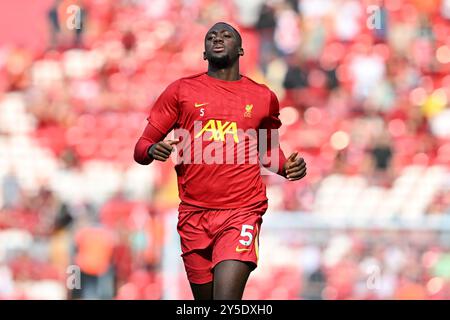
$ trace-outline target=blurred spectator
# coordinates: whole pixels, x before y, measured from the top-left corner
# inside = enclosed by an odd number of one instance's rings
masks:
[[[288,70],[286,74],[285,78],[283,82],[284,88],[289,89],[300,89],[308,86],[308,82],[307,80],[308,76],[305,69],[301,67],[302,65],[300,61],[296,56],[292,55],[288,61],[291,63],[288,63]]]
[[[2,189],[1,187],[2,192],[3,206],[4,209],[15,208],[19,205],[19,203],[21,196],[21,189],[18,180],[13,171],[8,171],[10,172],[3,176],[2,185]]]
[[[379,137],[377,137],[373,147],[370,151],[372,171],[372,175],[375,184],[389,185],[392,180],[392,168],[391,164],[393,153],[392,147],[391,140],[387,132],[383,132]]]
[[[82,35],[85,29],[86,13],[81,0],[55,0],[53,5],[48,12],[48,19],[50,27],[51,38],[51,47],[57,47],[68,48],[72,46],[79,46],[82,42]],[[72,39],[69,37],[72,33]]]
[[[302,294],[302,298],[309,300],[323,300],[323,294],[325,287],[326,282],[326,278],[325,274],[321,268],[318,268],[317,270],[310,274],[307,280],[308,286],[304,288],[304,294]]]
[[[363,10],[361,1],[351,0],[344,0],[342,1],[336,1],[335,4],[336,8],[340,8],[339,9],[340,14],[334,15],[334,29],[336,33],[337,38],[341,41],[352,41],[360,32],[361,26],[360,21],[363,15]]]
[[[280,52],[284,55],[294,54],[300,45],[301,39],[299,24],[299,18],[293,9],[288,3],[284,2],[279,2],[276,8],[276,14],[277,18],[274,33],[274,41],[276,46]]]
[[[115,286],[114,282],[115,276],[115,272],[112,266],[112,257],[115,244],[115,236],[105,227],[92,225],[86,217],[79,217],[79,222],[80,226],[75,236],[76,253],[74,261],[77,266],[79,266],[81,273],[81,288],[78,294],[77,289],[73,290],[73,298],[94,299],[112,299],[115,294],[114,290]]]
[[[259,33],[259,39],[260,43],[259,48],[259,65],[263,72],[267,72],[267,65],[272,58],[272,57],[276,55],[276,48],[273,41],[274,37],[274,31],[276,26],[275,11],[273,6],[269,3],[264,3],[260,8],[259,16],[255,26]]]
[[[8,297],[12,297],[14,293],[14,280],[11,272],[8,266],[0,264],[0,299],[7,299]]]
[[[259,17],[259,13],[265,1],[263,0],[254,0],[242,1],[234,0],[234,4],[236,7],[238,14],[237,23],[243,27],[254,27],[257,22]]]
[[[370,40],[369,43],[360,43],[357,50],[351,59],[349,68],[352,75],[354,85],[353,86],[353,94],[356,99],[363,99],[368,97],[370,93],[382,79],[385,73],[385,64],[383,58],[372,50],[372,43]]]
[[[63,274],[67,275],[68,268],[71,264],[71,260],[73,243],[73,234],[72,230],[68,229],[71,220],[70,216],[68,216],[62,213],[55,223],[55,228],[53,231],[49,241],[49,247],[48,258],[50,263],[58,270],[59,274],[63,275]],[[60,210],[65,212],[65,209]]]

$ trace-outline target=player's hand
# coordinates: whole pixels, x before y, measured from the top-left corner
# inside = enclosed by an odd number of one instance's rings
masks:
[[[161,141],[152,145],[148,152],[151,157],[156,160],[165,162],[169,157],[171,153],[174,149],[173,145],[178,143],[181,140],[175,139],[177,140],[173,140]]]
[[[291,154],[287,160],[284,165],[284,175],[288,180],[292,181],[299,180],[306,176],[306,170],[307,170],[305,161],[302,157],[297,158],[298,152],[295,152]]]

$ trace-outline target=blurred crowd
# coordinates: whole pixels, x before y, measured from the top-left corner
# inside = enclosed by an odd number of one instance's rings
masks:
[[[450,299],[450,254],[447,248],[441,246],[446,240],[437,235],[431,233],[413,231],[415,232],[402,232],[396,235],[380,232],[373,234],[360,235],[350,234],[332,236],[318,256],[323,257],[317,268],[313,268],[314,262],[309,264],[312,268],[306,273],[307,279],[303,292],[304,298],[325,299],[400,299],[404,300],[419,299]],[[310,255],[314,256],[314,250],[321,250],[313,246],[308,248],[310,252],[302,258],[307,260]],[[406,237],[406,241],[401,237]]]
[[[206,70],[202,57],[204,33],[216,21],[226,21],[236,26],[242,36],[245,55],[241,64],[242,73],[272,88],[280,99],[282,127],[280,131],[282,148],[288,152],[298,149],[308,164],[308,177],[300,183],[287,183],[278,176],[265,176],[270,204],[269,214],[279,211],[307,214],[355,214],[358,200],[367,199],[368,215],[377,215],[376,206],[388,198],[393,201],[389,209],[394,217],[400,212],[414,212],[414,217],[450,214],[450,107],[450,0],[361,0],[58,0],[47,3],[45,21],[49,34],[45,51],[4,43],[0,50],[0,298],[138,298],[157,299],[163,297],[161,260],[165,234],[163,217],[178,205],[174,171],[170,163],[141,167],[132,162],[133,147],[143,128],[151,104],[168,84],[177,78]],[[448,298],[448,273],[430,272],[431,260],[443,257],[443,269],[447,269],[449,249],[431,236],[426,244],[413,243],[401,249],[393,242],[374,243],[372,247],[354,246],[334,269],[318,268],[302,274],[312,288],[302,293],[295,292],[288,298],[355,298],[361,281],[352,270],[372,259],[381,264],[398,259],[396,278],[384,273],[390,293],[373,298],[405,298],[411,292],[424,299],[440,292]],[[66,290],[67,265],[80,267],[81,290]],[[326,257],[325,247],[316,247],[319,257]]]

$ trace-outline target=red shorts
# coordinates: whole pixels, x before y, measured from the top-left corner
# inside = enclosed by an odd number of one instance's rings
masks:
[[[187,274],[188,279],[191,283],[200,284],[211,282],[213,278],[213,268],[220,262],[226,260],[238,260],[252,263],[256,267],[258,259],[259,233],[262,221],[262,215],[266,212],[268,203],[264,200],[243,208],[233,209],[213,209],[190,207],[184,206],[182,210],[180,209],[177,229],[181,239],[182,256]]]

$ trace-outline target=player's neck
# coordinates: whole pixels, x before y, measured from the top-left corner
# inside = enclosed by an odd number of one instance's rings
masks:
[[[207,71],[208,76],[222,80],[229,81],[236,81],[240,79],[241,77],[239,71],[239,64],[238,62],[227,68],[218,68],[213,65],[209,64],[208,67],[208,73]]]

